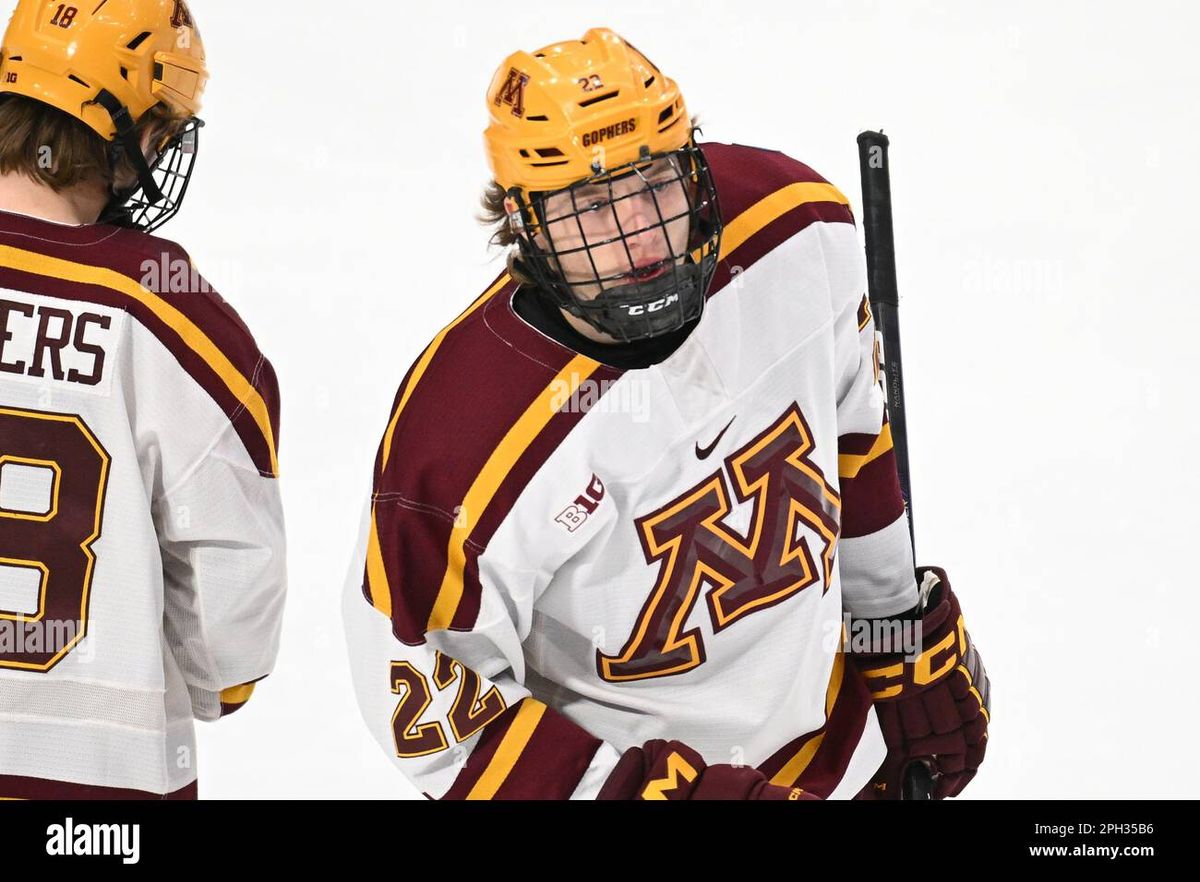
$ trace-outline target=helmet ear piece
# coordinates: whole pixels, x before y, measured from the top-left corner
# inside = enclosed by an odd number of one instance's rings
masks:
[[[546,220],[545,199],[548,194],[537,192],[526,193],[515,187],[509,190],[504,204],[510,230],[519,242],[527,242],[533,247],[533,242],[541,236],[546,228]]]
[[[507,196],[504,201],[504,206],[510,229],[514,236],[521,237],[525,232],[527,226],[524,217],[524,211],[517,199],[512,196]]]

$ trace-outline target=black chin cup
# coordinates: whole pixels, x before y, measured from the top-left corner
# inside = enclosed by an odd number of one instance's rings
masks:
[[[673,331],[696,319],[702,314],[707,286],[713,275],[717,258],[715,251],[708,253],[698,264],[687,258],[682,264],[668,268],[665,273],[649,281],[607,288],[598,296],[589,300],[560,303],[566,310],[619,341],[627,342],[654,337]]]
[[[107,92],[102,92],[97,101],[112,117],[118,131],[110,146],[110,163],[114,176],[122,157],[127,157],[137,173],[137,183],[125,188],[115,189],[98,222],[135,229],[148,233],[160,228],[178,213],[188,188],[198,151],[199,131],[205,123],[198,118],[190,118],[180,130],[158,150],[152,165],[146,162],[130,113]]]
[[[659,336],[678,329],[701,315],[718,260],[722,224],[715,190],[707,164],[699,148],[691,143],[678,150],[657,154],[644,153],[637,161],[598,173],[558,192],[531,194],[529,203],[524,203],[518,190],[510,193],[519,207],[512,222],[517,230],[522,262],[537,285],[565,310],[622,343]],[[642,203],[645,223],[632,229],[624,228],[620,202],[639,196],[650,198]],[[688,222],[687,244],[681,249],[672,242],[668,226]],[[639,254],[653,253],[660,259],[648,265],[635,256],[629,244],[637,238]],[[614,190],[614,182],[631,177],[641,186],[623,185],[621,195]],[[547,204],[557,195],[555,214],[547,220]],[[602,269],[596,264],[602,248],[604,262],[617,265]],[[566,264],[573,268],[569,281],[560,268]],[[560,241],[568,237],[582,245]]]

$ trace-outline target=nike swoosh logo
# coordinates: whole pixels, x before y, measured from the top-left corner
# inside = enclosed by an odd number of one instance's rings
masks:
[[[737,416],[734,416],[721,431],[713,442],[706,447],[702,448],[697,441],[695,451],[697,458],[703,460],[707,459],[713,452],[726,432],[730,427]]]

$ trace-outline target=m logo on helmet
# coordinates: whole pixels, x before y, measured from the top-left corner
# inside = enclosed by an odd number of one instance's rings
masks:
[[[194,27],[194,23],[190,12],[184,0],[175,0],[175,5],[171,20],[171,24],[173,28],[190,27]]]
[[[504,83],[497,93],[494,102],[497,107],[506,104],[511,106],[513,115],[517,117],[523,117],[525,111],[524,102],[524,96],[525,88],[530,79],[529,75],[511,67]]]

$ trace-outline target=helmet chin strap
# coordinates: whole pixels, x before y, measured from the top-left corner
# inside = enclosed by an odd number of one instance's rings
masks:
[[[128,157],[136,172],[142,189],[150,204],[155,205],[164,199],[164,195],[155,180],[144,155],[136,133],[135,123],[128,110],[116,97],[106,90],[101,90],[94,101],[108,112],[116,128],[116,136],[112,144],[110,161],[115,177],[115,172],[119,158],[123,154]],[[114,194],[116,184],[114,179]]]

